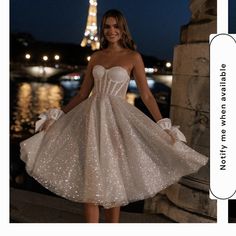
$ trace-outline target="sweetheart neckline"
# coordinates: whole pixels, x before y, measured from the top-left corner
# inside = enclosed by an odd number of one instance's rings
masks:
[[[104,67],[103,65],[98,64],[96,65],[92,68],[96,68],[94,67],[99,66],[105,69],[106,70],[110,70],[114,68],[120,68],[124,70],[130,79],[129,71],[128,73],[127,69],[123,68],[125,67],[119,66],[113,66],[109,68]]]

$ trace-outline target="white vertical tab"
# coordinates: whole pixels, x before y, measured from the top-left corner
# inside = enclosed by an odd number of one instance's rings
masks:
[[[236,68],[235,61],[233,57],[236,53],[236,41],[232,35],[224,34],[220,34],[216,35],[211,35],[210,40],[210,108],[211,106],[210,117],[211,122],[210,129],[210,162],[210,186],[212,194],[217,198],[222,199],[226,199],[230,198],[235,194],[236,186],[235,182],[232,180],[236,179],[236,160],[235,156],[236,148],[235,139],[236,135],[235,128],[236,121],[235,106],[233,97],[235,93],[235,82]]]
[[[228,33],[228,0],[217,0],[217,32],[218,34],[223,33]]]

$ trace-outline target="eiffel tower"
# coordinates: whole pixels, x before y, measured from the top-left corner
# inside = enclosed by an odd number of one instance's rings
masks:
[[[94,50],[99,49],[100,45],[98,37],[97,26],[97,0],[89,0],[89,9],[88,14],[86,27],[83,40],[82,39],[81,46],[83,47],[87,46],[91,46],[92,50]]]

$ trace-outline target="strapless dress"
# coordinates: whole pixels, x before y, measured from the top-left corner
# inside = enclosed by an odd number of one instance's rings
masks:
[[[169,135],[152,120],[137,108],[126,101],[126,95],[130,78],[129,74],[123,67],[117,66],[107,69],[100,65],[96,65],[93,69],[94,85],[91,95],[66,114],[60,117],[46,132],[42,131],[36,135],[42,135],[43,137],[40,142],[34,142],[34,136],[30,138],[32,142],[21,142],[21,158],[26,164],[26,171],[43,186],[56,194],[72,201],[84,203],[93,203],[108,208],[127,205],[132,202],[149,198],[176,182],[183,176],[196,172],[207,163],[208,158],[192,149],[186,144],[177,140],[173,145]],[[27,153],[23,151],[27,143]]]

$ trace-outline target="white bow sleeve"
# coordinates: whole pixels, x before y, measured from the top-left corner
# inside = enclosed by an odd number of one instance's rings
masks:
[[[157,122],[157,123],[161,128],[165,130],[169,130],[176,140],[183,141],[183,142],[187,142],[185,135],[179,130],[180,126],[172,126],[172,123],[170,119],[168,118],[164,118],[158,121]]]
[[[53,109],[49,109],[47,112],[43,113],[42,112],[39,116],[40,120],[36,121],[35,126],[35,132],[40,131],[43,125],[46,121],[50,120],[52,121],[50,125],[54,123],[57,120],[64,114],[65,114],[62,110],[54,108]]]

